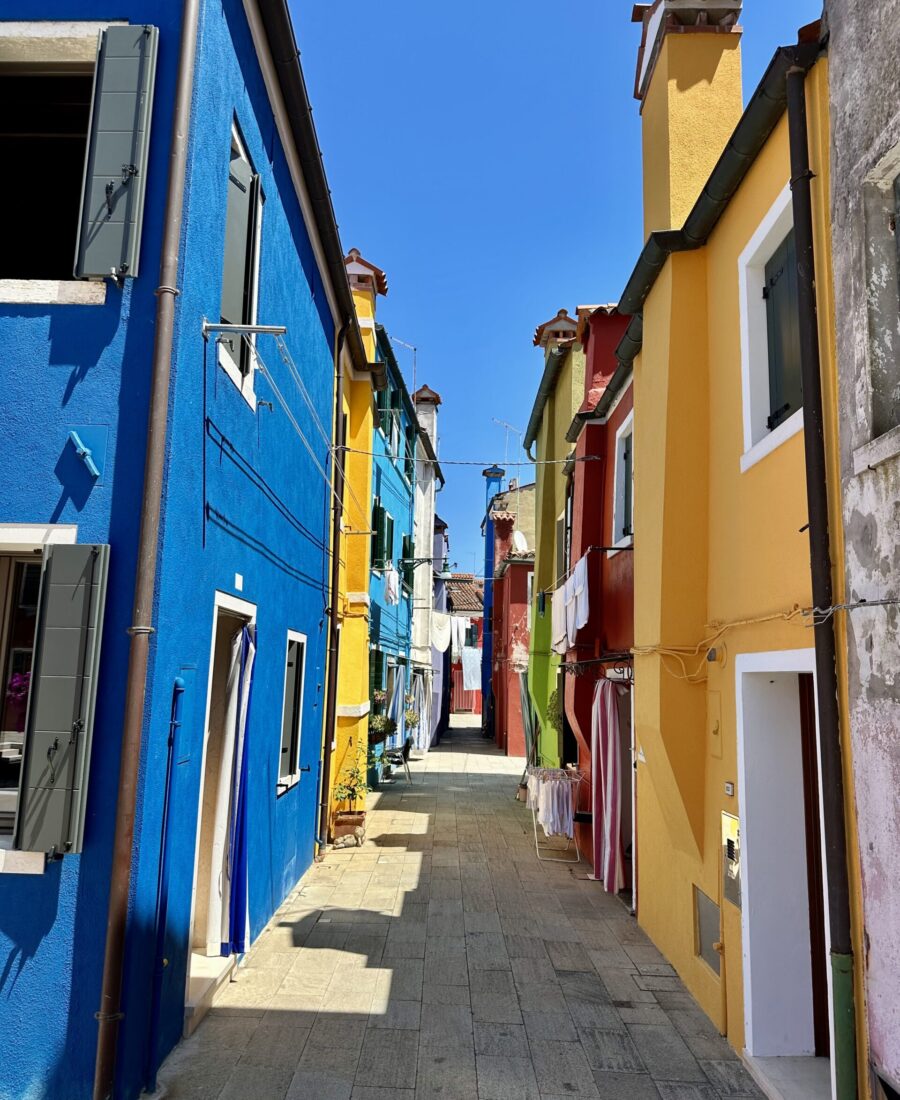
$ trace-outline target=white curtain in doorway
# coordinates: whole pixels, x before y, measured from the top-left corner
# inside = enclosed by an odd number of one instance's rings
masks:
[[[246,887],[233,881],[235,873],[246,875],[247,869],[243,851],[236,850],[243,842],[235,827],[241,791],[241,782],[245,774],[244,759],[247,712],[256,649],[253,633],[242,626],[236,632],[231,645],[227,683],[223,742],[213,828],[206,938],[208,954],[230,954],[233,940],[234,921],[231,909],[233,895],[246,899]]]
[[[592,738],[591,751],[594,877],[602,882],[607,893],[617,893],[624,888],[624,853],[621,838],[621,787],[622,777],[617,684],[602,676],[595,686],[592,714]]]

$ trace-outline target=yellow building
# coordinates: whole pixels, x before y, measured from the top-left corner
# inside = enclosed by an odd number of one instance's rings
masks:
[[[335,737],[331,757],[329,795],[332,811],[351,809],[350,803],[334,796],[335,787],[347,781],[350,772],[357,769],[365,776],[368,745],[369,683],[369,578],[371,546],[372,439],[375,410],[372,389],[383,389],[387,381],[383,365],[376,364],[375,312],[377,296],[388,294],[385,273],[361,257],[357,249],[352,249],[344,260],[370,371],[363,373],[345,368],[342,397],[345,435],[343,505],[338,606],[340,629]],[[365,809],[365,785],[364,781],[353,809]]]
[[[616,354],[635,369],[635,722],[637,749],[638,919],[706,1011],[769,1091],[779,1079],[810,1098],[857,1096],[854,1038],[862,1035],[860,980],[860,928],[856,874],[840,846],[855,854],[852,804],[840,798],[841,751],[837,737],[834,661],[819,662],[808,610],[813,602],[809,524],[820,533],[824,522],[808,497],[805,418],[812,424],[809,378],[822,379],[825,451],[830,470],[837,470],[832,282],[830,270],[827,60],[820,49],[818,24],[803,30],[799,45],[778,51],[744,112],[741,91],[739,1],[693,4],[685,0],[660,0],[634,9],[643,29],[636,84],[643,129],[645,247],[618,307],[634,316]],[[791,168],[789,113],[795,137],[807,149],[813,177]],[[842,560],[837,498],[828,501],[830,515],[833,558]],[[810,285],[818,295],[818,314],[804,310]],[[815,269],[806,280],[810,220]],[[834,575],[833,602],[842,600],[840,569]],[[804,193],[811,197],[811,217],[801,214]],[[811,357],[817,335],[820,375]],[[804,106],[808,139],[800,140]],[[840,661],[836,676],[845,708]]]
[[[566,439],[566,434],[584,396],[584,353],[580,341],[575,340],[577,321],[561,308],[556,316],[538,327],[534,336],[534,344],[544,350],[544,368],[523,442],[529,457],[537,461],[535,497],[535,561],[533,587],[533,606],[529,661],[529,689],[537,712],[539,764],[560,767],[564,753],[562,728],[563,690],[559,655],[552,651],[550,596],[567,572],[566,538],[569,527],[567,514],[568,480],[564,467],[565,461],[574,448]],[[569,762],[577,759],[573,744],[568,755]]]

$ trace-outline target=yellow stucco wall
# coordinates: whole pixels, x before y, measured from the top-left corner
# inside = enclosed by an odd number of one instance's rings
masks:
[[[581,345],[572,344],[557,377],[555,387],[546,402],[534,450],[537,461],[535,499],[535,579],[529,666],[529,688],[538,715],[541,762],[548,766],[560,766],[560,740],[548,717],[548,700],[556,686],[559,657],[551,652],[551,610],[549,593],[546,599],[544,616],[539,615],[537,608],[537,592],[550,590],[566,567],[557,561],[556,523],[565,506],[567,480],[563,473],[563,461],[574,448],[564,438],[583,397],[585,361]]]
[[[738,257],[790,178],[787,119],[782,117],[703,249],[671,256],[645,303],[643,349],[635,364],[635,647],[692,646],[712,632],[709,624],[738,622],[811,604],[804,451],[802,430],[742,474],[743,432]],[[638,918],[704,1008],[738,1050],[744,1047],[741,912],[721,896],[721,811],[739,815],[738,794],[726,796],[725,783],[738,781],[735,657],[742,653],[812,648],[814,639],[803,618],[733,626],[724,637],[725,662],[709,664],[699,655],[686,660],[687,673],[697,672],[698,683],[686,682],[677,659],[654,652],[635,656],[635,720],[638,749]],[[837,444],[837,403],[829,242],[827,82],[825,60],[817,64],[807,79],[820,334],[832,500],[833,560],[842,561]],[[694,884],[721,906],[724,953],[721,979],[695,952]],[[856,853],[851,802],[848,798],[849,852]],[[857,940],[861,926],[858,889],[853,900]],[[835,600],[843,599],[842,572],[835,570]],[[846,716],[846,689],[842,686],[842,718]]]
[[[343,410],[347,418],[347,453],[345,457],[346,481],[343,498],[343,533],[341,551],[339,606],[341,633],[338,676],[337,718],[334,753],[332,759],[330,799],[333,811],[351,807],[334,799],[331,793],[346,771],[358,765],[365,775],[368,740],[368,713],[358,714],[369,704],[369,639],[367,598],[369,583],[372,470],[372,435],[374,424],[372,384],[369,376],[353,377],[345,373]],[[353,295],[359,321],[374,320],[374,291],[355,287]],[[375,361],[375,329],[363,323],[361,329],[368,362]],[[364,795],[355,808],[365,808]]]

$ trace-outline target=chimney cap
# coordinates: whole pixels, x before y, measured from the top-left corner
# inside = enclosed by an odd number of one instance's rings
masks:
[[[561,308],[554,317],[540,325],[536,328],[533,339],[533,345],[546,347],[547,343],[552,339],[569,339],[574,337],[577,327],[576,319],[570,317],[566,308]],[[554,337],[554,333],[561,334]]]
[[[415,404],[432,404],[436,406],[442,404],[442,400],[439,394],[428,386],[427,384],[423,384],[413,395],[413,400]]]
[[[642,22],[642,34],[638,54],[634,93],[635,99],[644,100],[663,40],[668,33],[741,33],[736,25],[741,13],[743,0],[653,0],[653,3],[635,3],[631,16],[632,22]]]
[[[388,287],[385,272],[362,257],[358,249],[352,247],[344,260],[346,272],[353,282],[352,277],[367,277],[372,280],[372,284],[377,294],[387,297]]]
[[[489,479],[502,479],[507,472],[496,464],[486,468],[482,472],[482,476]]]

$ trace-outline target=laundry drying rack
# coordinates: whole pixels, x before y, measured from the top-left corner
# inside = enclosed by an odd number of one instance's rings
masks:
[[[528,782],[528,794],[527,805],[532,813],[535,849],[538,860],[544,862],[559,862],[573,864],[580,862],[581,855],[574,824],[578,819],[575,803],[575,787],[584,780],[584,776],[573,769],[530,766],[525,769]],[[566,798],[571,801],[572,836],[566,835],[566,847],[561,849],[545,842],[540,841],[538,831],[538,794],[537,787],[542,783],[559,783],[566,783]],[[575,859],[568,855],[574,841]],[[541,854],[543,852],[560,852],[556,855]],[[558,837],[565,834],[552,834]],[[534,779],[535,787],[531,786]]]

